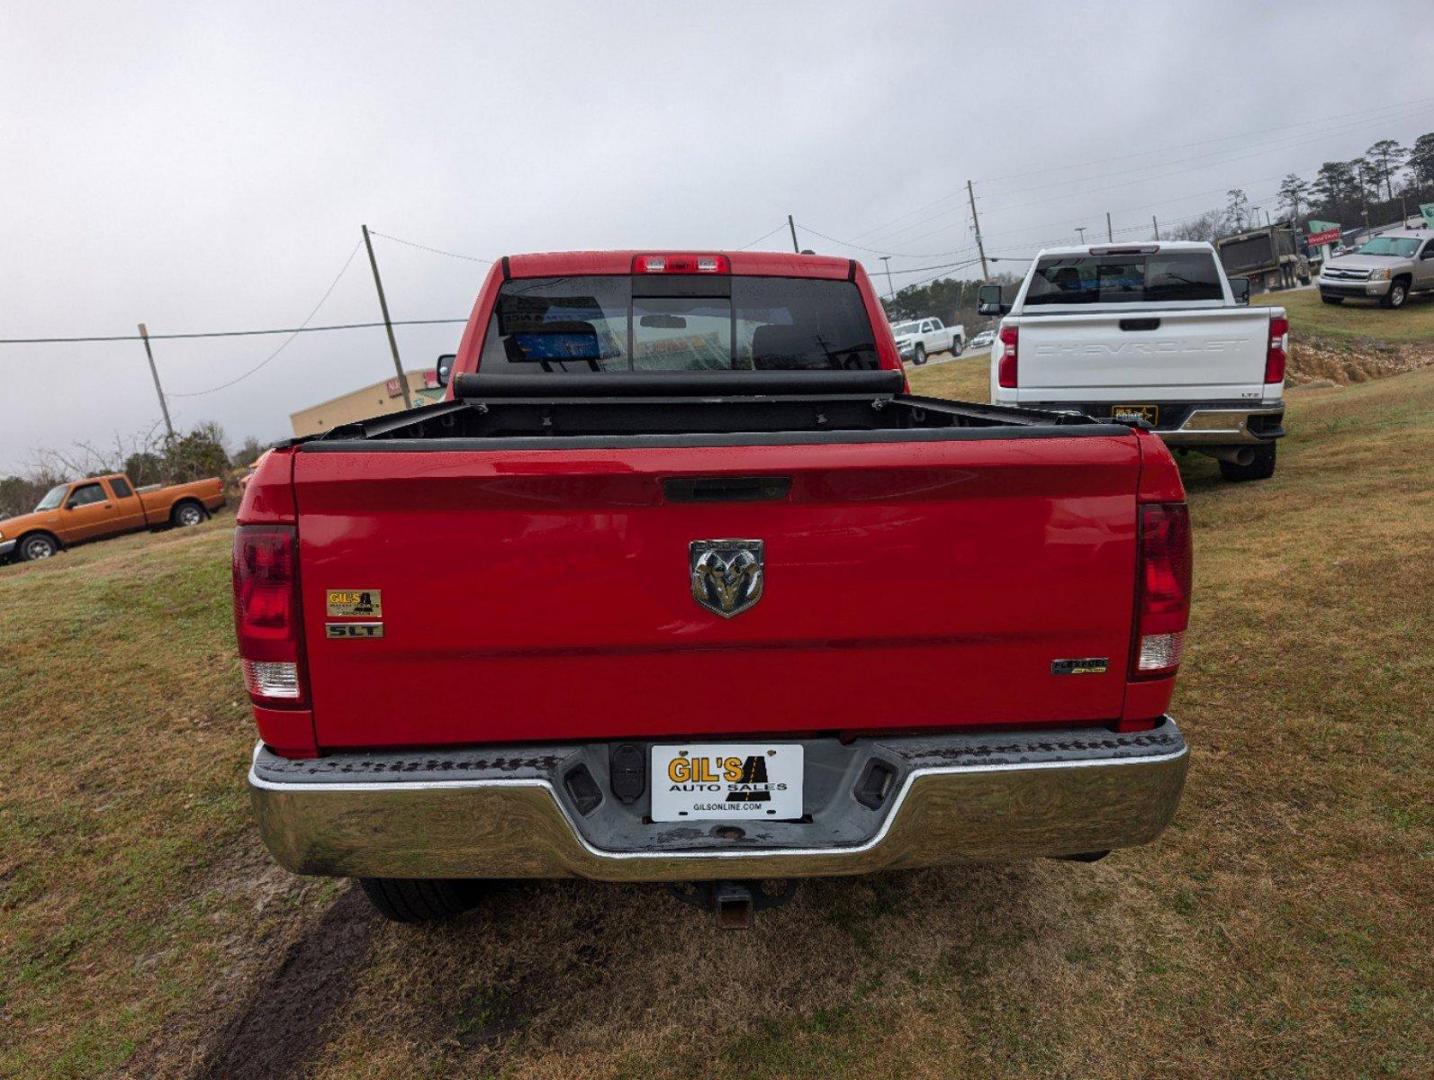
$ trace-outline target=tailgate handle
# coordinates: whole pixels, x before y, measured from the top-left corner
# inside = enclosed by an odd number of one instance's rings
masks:
[[[1157,318],[1132,318],[1119,320],[1119,326],[1122,331],[1154,331],[1160,327],[1161,320]]]
[[[670,502],[691,502],[695,503],[773,501],[785,498],[790,490],[792,478],[784,476],[757,476],[753,477],[680,477],[664,479],[662,486],[665,499]]]

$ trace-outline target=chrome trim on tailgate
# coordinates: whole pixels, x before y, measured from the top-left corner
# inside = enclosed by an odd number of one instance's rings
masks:
[[[1142,741],[1097,729],[1088,735],[1117,749],[1094,757],[1089,746],[1068,753],[1060,749],[1062,733],[1035,731],[968,736],[893,738],[874,741],[870,748],[906,769],[902,785],[882,811],[868,811],[843,794],[838,814],[871,814],[874,832],[860,843],[795,846],[714,840],[700,822],[686,850],[658,842],[658,826],[651,844],[609,850],[590,841],[550,780],[534,774],[542,769],[503,767],[520,775],[471,779],[391,779],[365,771],[363,780],[337,780],[345,765],[325,757],[325,780],[282,781],[261,776],[259,746],[248,778],[261,833],[278,862],[294,872],[343,876],[533,878],[581,877],[617,881],[707,880],[728,877],[790,877],[858,874],[883,869],[934,866],[962,860],[1075,854],[1146,843],[1160,833],[1175,813],[1188,764],[1188,746],[1168,718],[1155,738]],[[959,740],[1030,739],[1044,749],[1032,760],[946,765],[926,763],[961,755]],[[789,829],[820,827],[790,823]]]

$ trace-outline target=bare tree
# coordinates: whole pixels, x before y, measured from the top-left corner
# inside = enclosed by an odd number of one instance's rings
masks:
[[[1393,184],[1393,177],[1402,168],[1411,153],[1394,139],[1382,139],[1373,144],[1365,154],[1372,173],[1376,190],[1381,180],[1385,186],[1387,198],[1392,201],[1394,197]]]

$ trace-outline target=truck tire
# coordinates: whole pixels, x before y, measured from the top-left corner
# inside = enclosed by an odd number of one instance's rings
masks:
[[[950,350],[953,356],[959,358],[964,351],[965,344],[963,340],[954,338],[951,350]]]
[[[1220,461],[1219,466],[1222,477],[1229,481],[1242,481],[1268,479],[1274,474],[1276,466],[1276,457],[1277,445],[1272,443],[1267,446],[1262,446],[1256,449],[1254,459],[1247,465],[1239,465],[1232,462]]]
[[[915,347],[913,355],[913,363],[918,366],[924,365],[927,359],[926,355],[926,351],[923,344],[919,343]]]
[[[1391,285],[1390,289],[1380,301],[1381,306],[1390,309],[1398,309],[1403,306],[1408,295],[1408,280],[1399,277]]]
[[[18,546],[17,554],[20,561],[31,561],[49,558],[59,551],[59,544],[53,536],[45,533],[33,533],[21,540]]]
[[[389,920],[406,923],[418,923],[442,920],[459,915],[475,906],[481,895],[480,882],[467,880],[379,878],[360,878],[359,883],[369,901],[379,913]]]
[[[1336,305],[1342,304],[1344,297],[1322,294],[1321,297],[1322,301],[1327,304]]]
[[[190,527],[200,524],[209,517],[208,513],[200,503],[190,500],[185,500],[177,504],[173,509],[171,515],[172,524],[178,527]]]

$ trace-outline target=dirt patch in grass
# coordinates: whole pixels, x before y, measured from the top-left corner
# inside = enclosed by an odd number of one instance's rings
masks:
[[[1346,385],[1405,373],[1434,365],[1434,330],[1429,340],[1414,343],[1392,344],[1303,336],[1292,341],[1287,374],[1287,385],[1292,387]]]

